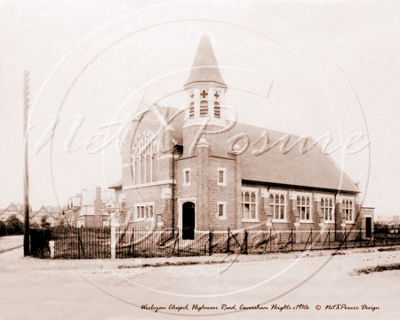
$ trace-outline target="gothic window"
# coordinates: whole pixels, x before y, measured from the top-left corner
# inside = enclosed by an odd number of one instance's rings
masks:
[[[218,102],[214,102],[214,118],[219,119],[221,118],[221,113],[220,106]]]
[[[297,196],[297,208],[300,214],[300,219],[303,221],[307,222],[311,222],[311,195],[309,196],[307,195]]]
[[[200,103],[200,117],[206,117],[208,114],[208,101],[204,100],[203,99]]]
[[[150,141],[152,136],[149,132],[146,132],[141,135],[136,143],[134,148],[132,168],[134,169],[134,184],[140,184],[149,183],[154,181],[154,177],[157,151],[158,151],[156,140]]]
[[[270,195],[270,205],[271,211],[273,215],[273,219],[278,220],[286,220],[286,195],[284,194],[275,193],[271,192]]]
[[[333,199],[331,198],[321,198],[321,210],[324,216],[325,223],[326,222],[334,222],[334,216]]]
[[[242,201],[243,219],[246,220],[255,220],[258,218],[257,211],[257,192],[253,191],[243,191],[242,194]]]

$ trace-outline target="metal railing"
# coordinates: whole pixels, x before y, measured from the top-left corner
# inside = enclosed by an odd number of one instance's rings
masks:
[[[261,254],[313,250],[331,250],[355,248],[364,248],[378,246],[389,246],[400,245],[400,230],[387,230],[379,232],[372,232],[370,237],[366,237],[365,231],[360,229],[356,230],[345,229],[341,231],[329,229],[317,232],[311,229],[304,231],[293,230],[283,231],[276,231],[271,228],[267,230],[233,230],[229,229],[220,231],[196,231],[189,233],[192,239],[186,239],[188,233],[183,233],[178,230],[168,229],[161,231],[156,231],[144,228],[116,228],[116,243],[115,248],[116,258],[134,258],[211,255],[220,253],[227,254],[235,253],[242,254]],[[111,258],[111,235],[110,228],[69,228],[31,229],[31,251],[33,255],[43,257],[50,257],[48,245],[50,240],[54,241],[55,258],[68,259],[98,259]]]

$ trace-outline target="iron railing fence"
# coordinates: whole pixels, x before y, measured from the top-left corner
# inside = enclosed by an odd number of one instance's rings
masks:
[[[339,232],[329,228],[322,231],[306,230],[257,230],[220,230],[196,231],[189,233],[193,239],[185,239],[188,233],[184,233],[180,230],[167,229],[162,231],[156,231],[144,228],[127,228],[117,227],[115,233],[115,244],[116,258],[135,258],[183,256],[194,256],[231,253],[246,254],[265,254],[274,252],[290,252],[294,251],[342,249],[400,245],[400,230],[379,230],[372,232],[368,238],[364,229],[346,229]],[[111,258],[111,228],[88,228],[82,227],[80,228],[62,228],[30,229],[32,255],[43,257],[50,257],[49,244],[50,239],[54,241],[54,258],[69,259],[102,259]]]

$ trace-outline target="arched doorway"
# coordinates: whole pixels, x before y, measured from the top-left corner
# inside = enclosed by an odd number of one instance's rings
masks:
[[[195,204],[191,202],[185,202],[182,207],[182,239],[187,240],[194,240],[195,220]]]

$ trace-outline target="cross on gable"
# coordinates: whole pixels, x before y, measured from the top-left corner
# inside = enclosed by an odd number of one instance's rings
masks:
[[[217,100],[219,96],[219,95],[218,91],[217,93],[216,91],[214,95]]]
[[[200,93],[200,95],[202,96],[203,100],[208,94],[204,89],[203,92]]]

